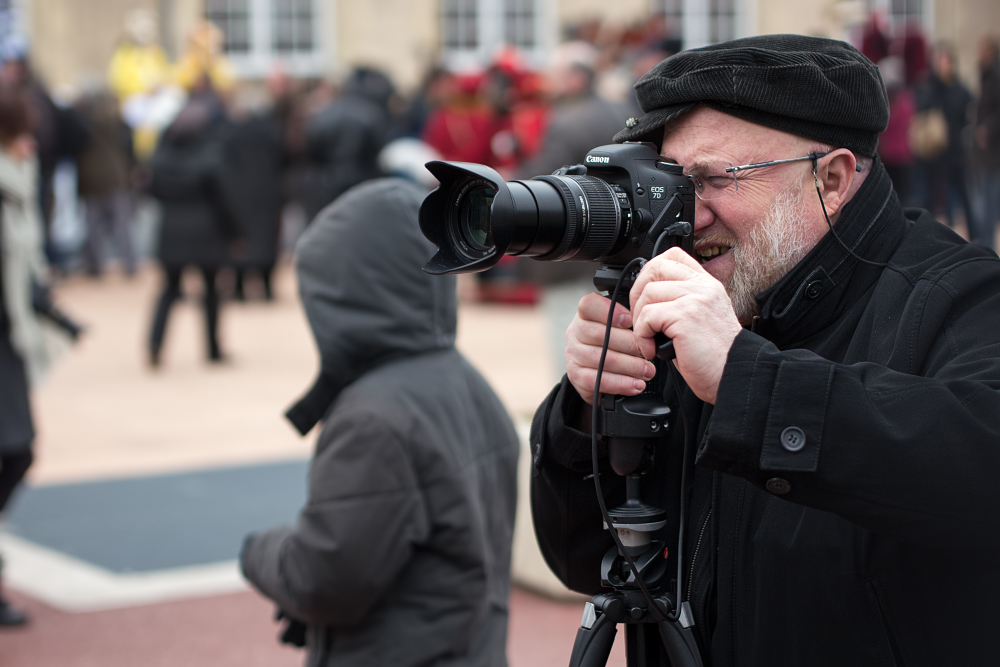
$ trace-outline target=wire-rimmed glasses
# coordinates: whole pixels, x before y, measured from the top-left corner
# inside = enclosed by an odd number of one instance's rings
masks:
[[[704,201],[720,199],[731,195],[739,191],[739,181],[738,174],[743,171],[794,162],[809,160],[817,160],[829,153],[815,153],[806,156],[735,166],[730,163],[708,163],[697,165],[687,173],[691,176],[697,197]]]

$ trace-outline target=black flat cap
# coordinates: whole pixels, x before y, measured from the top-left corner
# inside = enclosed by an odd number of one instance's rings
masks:
[[[661,143],[663,125],[701,104],[745,120],[869,156],[875,156],[879,133],[886,128],[889,116],[888,98],[878,68],[855,48],[841,41],[797,35],[765,35],[735,40],[679,53],[657,64],[635,84],[637,99],[645,114],[640,119],[629,119],[627,128],[616,135],[615,142],[649,140]]]

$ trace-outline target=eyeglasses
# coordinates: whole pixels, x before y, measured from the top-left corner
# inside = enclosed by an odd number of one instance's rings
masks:
[[[815,153],[806,156],[737,166],[733,166],[729,163],[713,163],[701,165],[690,171],[688,175],[692,178],[696,194],[702,201],[721,199],[739,191],[739,180],[737,174],[744,171],[794,162],[809,160],[818,160],[829,153]]]

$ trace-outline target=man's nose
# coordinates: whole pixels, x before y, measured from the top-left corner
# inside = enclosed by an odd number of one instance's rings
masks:
[[[696,211],[694,227],[695,234],[700,230],[710,225],[716,220],[716,216],[709,203],[699,200],[696,204]]]

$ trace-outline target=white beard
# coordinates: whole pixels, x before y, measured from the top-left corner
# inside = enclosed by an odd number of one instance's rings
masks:
[[[734,255],[734,272],[726,287],[738,320],[743,324],[749,324],[760,311],[755,297],[774,285],[811,250],[812,245],[808,243],[802,218],[803,188],[799,182],[778,195],[762,222],[751,231],[745,243],[736,243],[730,250]]]

